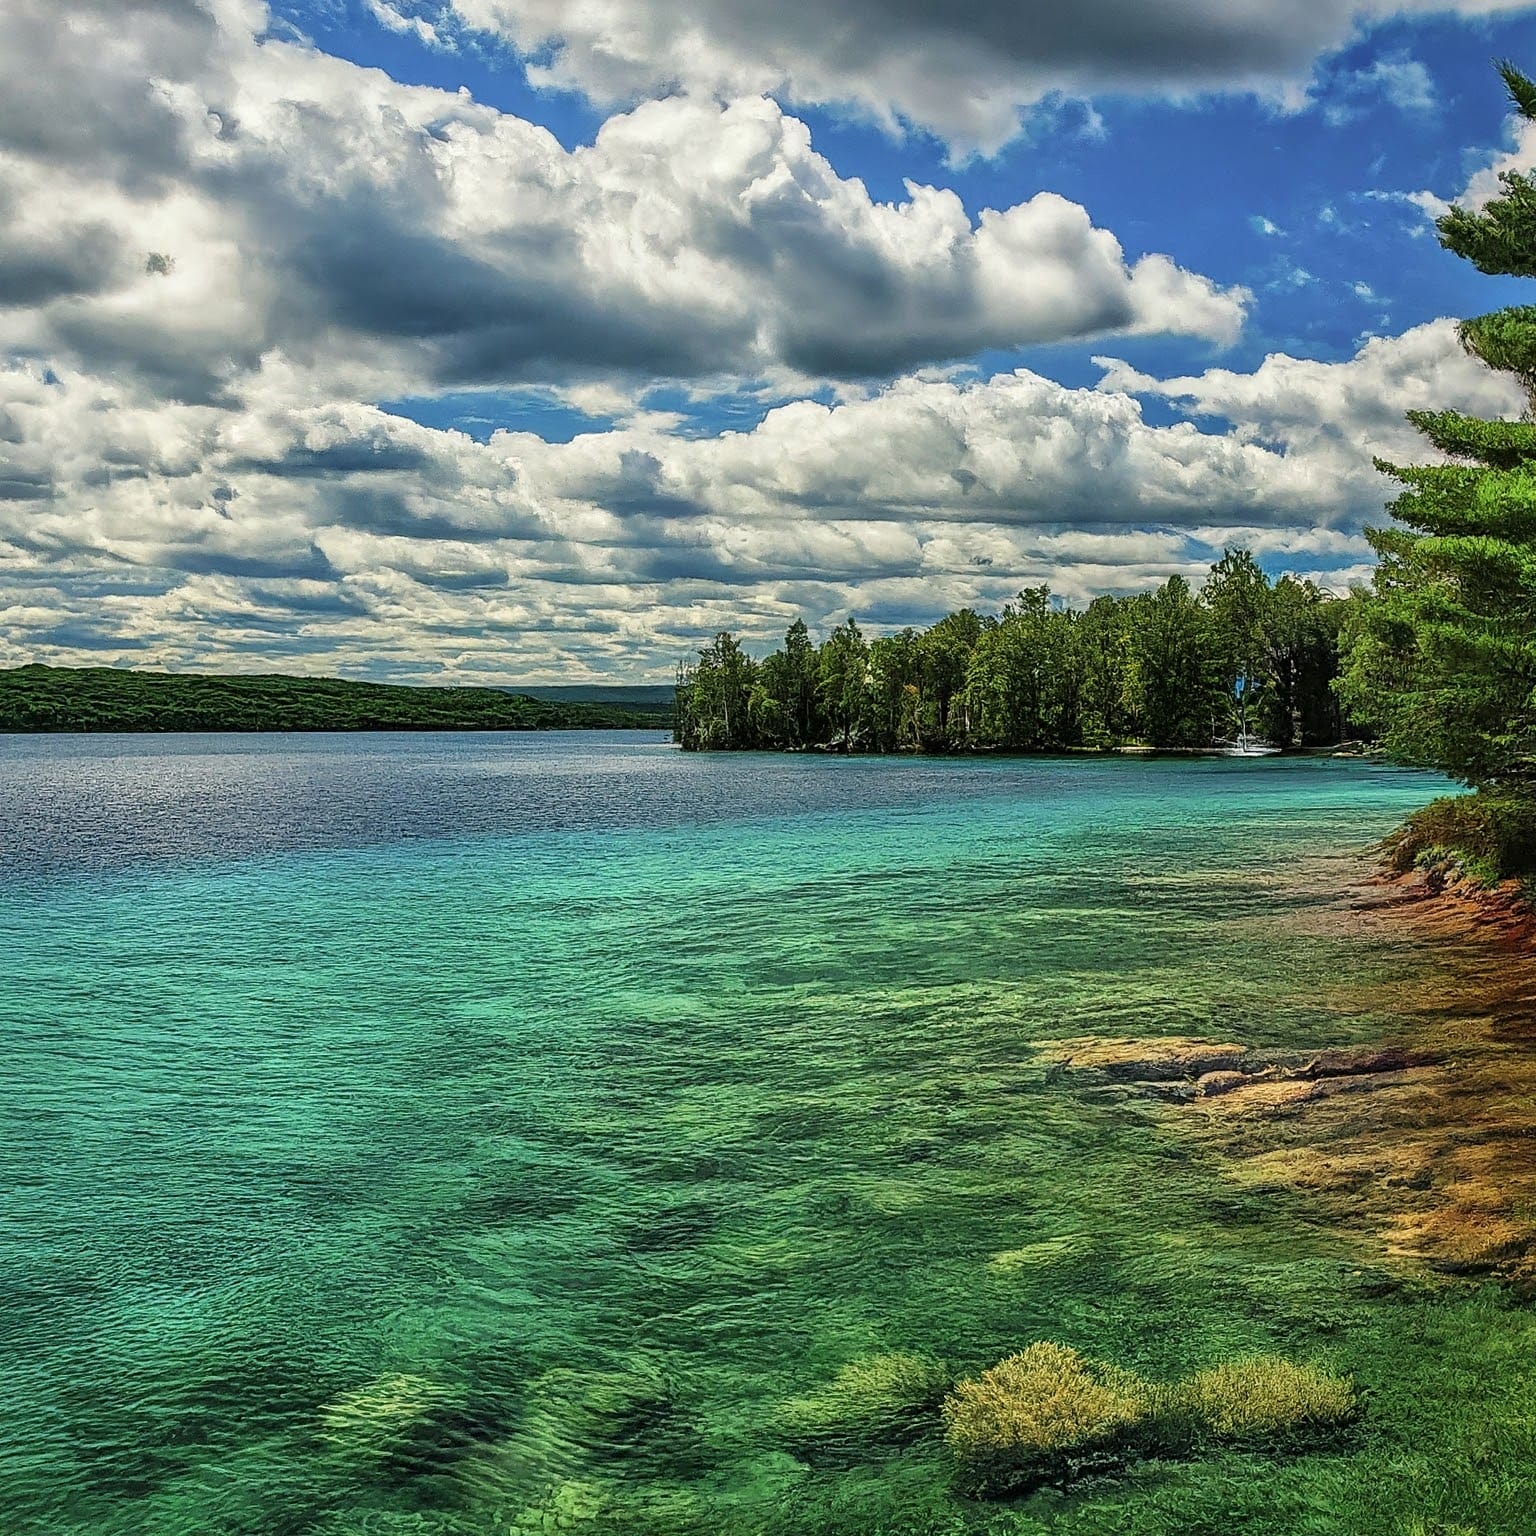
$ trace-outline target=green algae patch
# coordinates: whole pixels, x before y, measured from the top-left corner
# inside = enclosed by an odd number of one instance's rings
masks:
[[[416,1374],[392,1372],[330,1400],[320,1410],[320,1437],[343,1455],[379,1464],[413,1457],[439,1437],[445,1421],[455,1418],[463,1409],[462,1396],[452,1387]]]
[[[555,1533],[590,1529],[604,1518],[610,1503],[603,1489],[595,1481],[573,1478],[556,1483],[534,1502],[520,1511],[507,1529],[507,1536],[551,1536]]]
[[[844,1364],[830,1380],[811,1392],[782,1402],[773,1416],[773,1428],[784,1441],[804,1451],[831,1452],[898,1441],[923,1432],[931,1426],[933,1411],[945,1394],[951,1379],[941,1362],[923,1355],[895,1352],[862,1357]]]
[[[987,1269],[995,1275],[1005,1276],[1053,1268],[1085,1257],[1092,1252],[1094,1245],[1092,1238],[1079,1234],[1070,1234],[994,1253],[987,1262]]]

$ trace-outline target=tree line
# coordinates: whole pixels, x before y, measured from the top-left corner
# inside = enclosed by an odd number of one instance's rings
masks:
[[[1102,596],[1078,611],[1054,602],[1046,586],[1027,588],[996,616],[962,608],[922,631],[910,628],[869,640],[851,617],[816,644],[802,619],[791,624],[782,648],[759,660],[748,655],[731,632],[720,632],[678,676],[673,733],[685,750],[818,749],[846,752],[1056,751],[1143,743],[1155,747],[1202,747],[1252,734],[1282,748],[1337,742],[1344,728],[1334,682],[1339,672],[1339,639],[1347,602],[1290,575],[1271,582],[1248,551],[1232,548],[1211,569],[1198,591],[1176,575],[1154,590],[1129,597]]]
[[[663,727],[669,722],[665,704],[649,708],[537,699],[493,688],[390,685],[334,679],[276,675],[192,675],[110,668],[59,668],[33,664],[0,670],[0,732],[169,732],[435,730],[516,730]]]
[[[724,632],[678,678],[676,730],[685,748],[830,746],[841,750],[1048,750],[1143,741],[1154,746],[1202,746],[1247,728],[1282,747],[1335,740],[1345,728],[1374,737],[1396,761],[1440,770],[1475,792],[1438,800],[1411,818],[1391,842],[1398,867],[1449,861],[1483,879],[1515,875],[1536,883],[1536,306],[1523,304],[1467,320],[1459,328],[1466,351],[1516,383],[1527,405],[1519,419],[1479,419],[1454,411],[1413,411],[1408,417],[1440,455],[1437,462],[1413,466],[1377,463],[1402,485],[1389,526],[1366,531],[1379,559],[1371,584],[1340,600],[1291,577],[1270,584],[1246,551],[1229,550],[1197,594],[1178,578],[1130,599],[1100,598],[1079,613],[1056,607],[1044,587],[1028,590],[995,617],[961,610],[921,633],[910,629],[869,642],[850,618],[816,647],[802,622],[792,626],[783,649],[756,663]],[[1536,278],[1536,175],[1509,169],[1498,193],[1475,208],[1453,208],[1437,222],[1441,244],[1486,274]],[[1536,123],[1536,82],[1507,62],[1497,66],[1516,113]]]

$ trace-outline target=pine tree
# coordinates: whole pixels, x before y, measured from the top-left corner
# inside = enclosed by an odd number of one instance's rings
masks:
[[[1377,462],[1406,488],[1390,506],[1399,526],[1367,533],[1380,558],[1372,596],[1353,613],[1345,636],[1347,668],[1339,689],[1349,711],[1378,728],[1390,753],[1403,761],[1438,768],[1481,791],[1480,814],[1493,806],[1519,821],[1518,804],[1536,805],[1536,420],[1536,307],[1517,307],[1465,321],[1459,331],[1468,352],[1519,381],[1532,405],[1521,420],[1481,420],[1452,411],[1408,413],[1411,421],[1452,462],[1409,467]],[[1503,175],[1503,191],[1480,210],[1454,209],[1437,224],[1442,244],[1486,273],[1536,276],[1536,183],[1523,172]],[[1499,68],[1517,111],[1536,122],[1536,85],[1506,63]]]

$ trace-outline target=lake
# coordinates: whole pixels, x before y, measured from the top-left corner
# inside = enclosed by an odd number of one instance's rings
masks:
[[[1338,890],[1372,842],[1443,786],[1431,776],[1333,760],[917,760],[683,755],[647,732],[416,736],[0,738],[0,1032],[3,1042],[0,1526],[11,1536],[468,1536],[472,1533],[1095,1533],[1500,1532],[1510,1469],[1476,1457],[1499,1413],[1528,1435],[1534,1336],[1523,1311],[1491,1289],[1380,1284],[1367,1254],[1291,1200],[1237,1188],[1141,1105],[1073,1092],[1031,1047],[1054,1037],[1188,1034],[1306,1048],[1374,1039],[1393,1029],[1398,985],[1455,978],[1456,955],[1346,920]],[[1162,1376],[1236,1353],[1275,1350],[1354,1373],[1368,1412],[1347,1443],[1284,1459],[1236,1450],[1006,1504],[956,1495],[937,1419],[897,1435],[805,1434],[795,1415],[853,1362],[912,1354],[960,1376],[1044,1337]],[[1422,1523],[1373,1524],[1383,1487]]]

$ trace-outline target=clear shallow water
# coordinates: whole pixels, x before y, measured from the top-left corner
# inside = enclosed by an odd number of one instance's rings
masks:
[[[1392,1026],[1388,980],[1447,960],[1330,928],[1314,863],[1358,851],[1439,787],[1430,777],[1334,762],[907,761],[685,756],[641,735],[0,739],[0,1019],[7,1083],[1,1111],[0,1528],[13,1533],[289,1533],[1009,1531],[1359,1530],[1349,1491],[1423,1450],[1388,1422],[1345,1451],[1280,1465],[1234,1456],[1004,1508],[955,1499],[936,1436],[797,1438],[781,1405],[822,1386],[847,1362],[901,1350],[969,1372],[1038,1337],[1055,1337],[1156,1375],[1268,1347],[1337,1361],[1376,1390],[1441,1358],[1434,1328],[1468,1329],[1465,1305],[1368,1295],[1355,1256],[1286,1205],[1235,1193],[1132,1107],[1085,1104],[1035,1065],[1029,1042],[1058,1035],[1200,1033],[1301,1046],[1375,1037]],[[1505,1346],[1524,1321],[1503,1312],[1472,1330]]]

